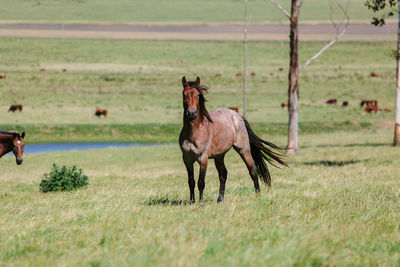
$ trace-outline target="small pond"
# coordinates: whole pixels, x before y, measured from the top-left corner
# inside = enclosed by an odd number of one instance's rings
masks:
[[[101,149],[113,148],[128,147],[136,147],[159,146],[167,144],[143,143],[121,142],[111,142],[113,143],[105,142],[96,142],[92,143],[54,143],[32,144],[25,144],[24,154],[35,154],[42,153],[55,152],[75,150]],[[13,153],[8,153],[11,154]]]

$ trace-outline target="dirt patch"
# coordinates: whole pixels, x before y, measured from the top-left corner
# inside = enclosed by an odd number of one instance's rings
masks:
[[[62,31],[60,25],[48,24],[30,24],[14,24],[0,25],[0,36],[26,37],[59,38],[94,38],[117,39],[143,39],[166,40],[176,39],[183,40],[243,40],[243,30],[241,25],[141,25],[90,25],[86,24],[66,25],[64,31]],[[358,40],[362,41],[389,40],[396,40],[396,24],[391,24],[379,29],[368,24],[355,24],[350,26],[346,35],[344,35],[343,40]],[[288,25],[249,25],[248,40],[288,40],[289,29]],[[335,35],[335,29],[329,24],[317,24],[313,25],[300,25],[300,40],[331,40]]]

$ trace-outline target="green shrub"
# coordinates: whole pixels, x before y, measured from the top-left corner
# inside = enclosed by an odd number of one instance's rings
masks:
[[[42,180],[40,184],[40,192],[59,191],[69,191],[83,187],[88,185],[88,176],[84,175],[81,168],[79,171],[75,165],[71,167],[62,166],[61,168],[54,163],[52,169],[49,173],[45,173]]]

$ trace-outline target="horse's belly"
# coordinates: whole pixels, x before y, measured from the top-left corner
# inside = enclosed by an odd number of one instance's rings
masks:
[[[230,150],[234,143],[234,138],[233,134],[225,133],[223,138],[218,138],[218,136],[214,137],[211,144],[210,151],[210,158],[223,154]]]

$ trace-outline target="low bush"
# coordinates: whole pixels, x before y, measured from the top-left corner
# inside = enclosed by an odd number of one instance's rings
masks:
[[[61,191],[69,191],[84,187],[88,185],[88,176],[82,173],[82,169],[78,169],[75,165],[71,167],[66,167],[65,165],[61,167],[54,163],[51,172],[43,174],[43,178],[40,184],[40,192]]]

